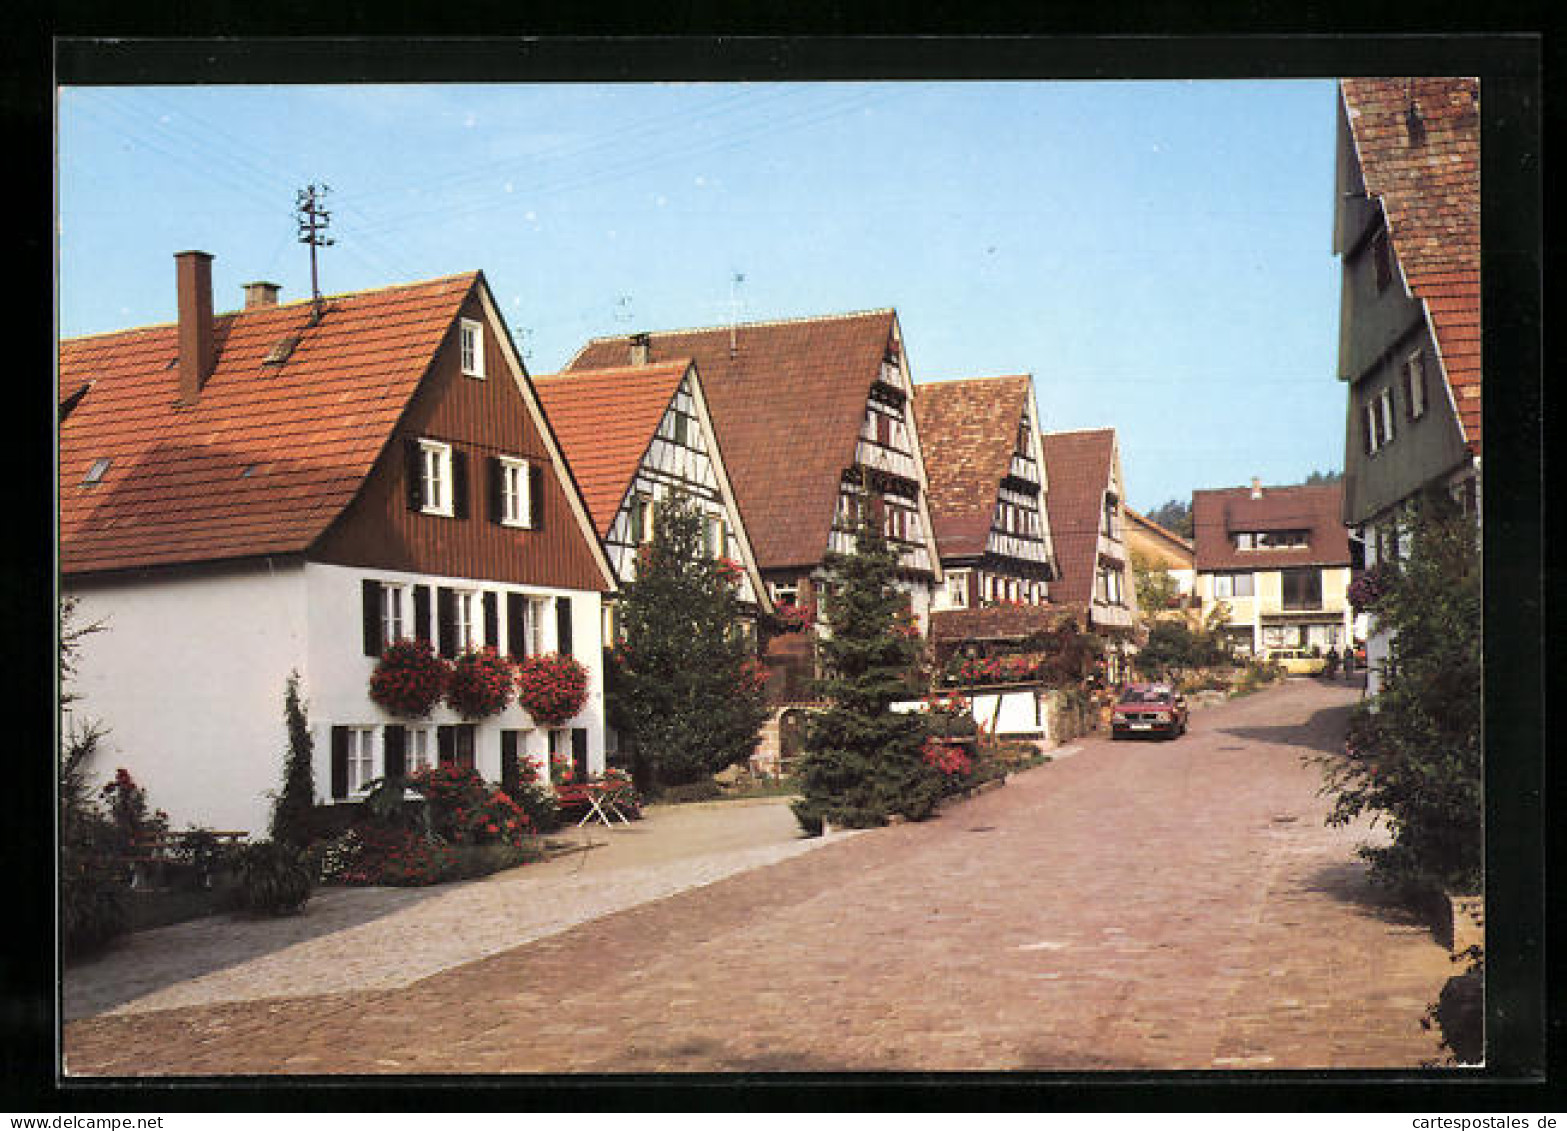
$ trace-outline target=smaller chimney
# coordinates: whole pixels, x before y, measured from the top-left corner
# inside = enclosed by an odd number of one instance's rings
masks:
[[[193,405],[215,368],[216,355],[211,282],[211,254],[200,251],[176,252],[178,317],[177,328],[180,402]]]
[[[262,281],[257,281],[242,285],[245,295],[244,309],[249,310],[258,308],[277,307],[280,284]]]
[[[646,331],[629,335],[630,353],[630,363],[635,366],[642,366],[650,363],[650,336]]]
[[[1253,499],[1260,499],[1263,493],[1259,477],[1252,477],[1251,484],[1250,497]]]

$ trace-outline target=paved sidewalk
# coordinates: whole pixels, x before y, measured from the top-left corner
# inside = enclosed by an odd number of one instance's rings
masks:
[[[1306,679],[1193,714],[1191,734],[1173,743],[1080,741],[1080,753],[1014,777],[1006,787],[945,810],[937,820],[833,839],[816,850],[620,911],[396,987],[88,1018],[65,1027],[67,1070],[74,1075],[426,1074],[1414,1068],[1441,1058],[1438,1040],[1419,1020],[1455,968],[1428,930],[1372,891],[1353,849],[1369,830],[1325,828],[1319,770],[1304,759],[1337,750],[1354,690]],[[424,936],[409,948],[448,943]]]
[[[552,859],[469,882],[426,888],[320,888],[301,915],[272,919],[239,919],[225,914],[134,934],[94,961],[68,968],[64,980],[64,1016],[69,1020],[104,1013],[134,1013],[223,1002],[399,988],[444,970],[554,934],[595,918],[696,887],[822,846],[823,840],[802,837],[785,798],[648,807],[644,821],[608,828],[598,825],[562,830],[549,839],[582,848]]]

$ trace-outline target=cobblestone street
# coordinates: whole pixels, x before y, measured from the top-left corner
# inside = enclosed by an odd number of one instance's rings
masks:
[[[873,1071],[1413,1067],[1441,1057],[1436,1035],[1422,1030],[1419,1019],[1455,969],[1429,931],[1369,890],[1353,849],[1368,829],[1326,829],[1319,771],[1302,757],[1336,749],[1354,689],[1298,679],[1281,688],[1193,712],[1191,733],[1176,742],[1111,742],[1095,735],[994,791],[944,810],[939,819],[832,839],[819,847],[626,908],[390,987],[384,983],[254,1000],[228,1000],[83,1018],[65,1026],[66,1069],[73,1075]],[[462,921],[439,926],[461,936]]]

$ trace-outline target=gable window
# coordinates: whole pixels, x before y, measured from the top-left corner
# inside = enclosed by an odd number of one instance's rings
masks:
[[[1381,390],[1364,408],[1365,451],[1369,454],[1374,454],[1392,441],[1394,434],[1394,417],[1393,392],[1390,386]]]
[[[459,334],[461,361],[461,371],[465,375],[481,379],[485,377],[483,330],[481,322],[465,318],[460,320]]]
[[[689,423],[689,418],[681,412],[673,412],[671,426],[671,436],[674,443],[683,446],[688,445]]]
[[[1416,350],[1407,359],[1404,367],[1403,380],[1407,418],[1412,421],[1420,418],[1425,413],[1427,400],[1425,355],[1424,350]]]
[[[453,513],[453,462],[451,445],[442,442],[422,439],[418,441],[420,457],[421,509],[423,513],[451,517]]]
[[[650,542],[653,536],[654,514],[653,501],[651,497],[640,493],[633,496],[630,512],[630,539],[635,544]]]
[[[499,505],[499,522],[504,525],[525,528],[532,526],[532,510],[530,465],[528,461],[506,456],[500,456],[496,458]]]
[[[1103,498],[1103,507],[1101,525],[1101,533],[1112,538],[1117,538],[1119,534],[1119,526],[1117,520],[1117,500],[1114,495],[1106,494]]]
[[[709,515],[705,517],[704,530],[704,548],[709,557],[718,558],[725,556],[727,545],[727,534],[724,520],[721,516]]]

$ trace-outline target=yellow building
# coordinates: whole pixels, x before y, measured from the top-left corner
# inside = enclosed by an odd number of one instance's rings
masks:
[[[1347,599],[1351,560],[1347,533],[1339,518],[1343,498],[1340,485],[1263,488],[1255,478],[1250,488],[1199,490],[1193,496],[1196,586],[1205,619],[1222,605],[1228,612],[1225,633],[1238,649],[1259,655],[1273,648],[1342,649],[1351,642],[1352,610]]]

